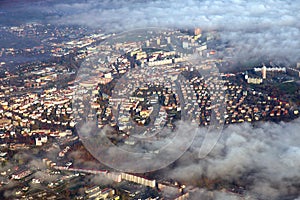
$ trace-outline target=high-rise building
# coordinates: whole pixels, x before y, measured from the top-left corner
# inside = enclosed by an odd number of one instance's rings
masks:
[[[146,42],[146,47],[149,47],[150,45],[150,41],[148,39]]]
[[[245,80],[247,80],[249,78],[248,73],[246,70],[245,76]]]
[[[171,37],[167,37],[167,43],[170,44],[171,42]]]
[[[262,78],[265,79],[266,79],[267,73],[267,69],[265,65],[264,65],[261,70],[262,74]]]
[[[157,45],[160,45],[161,43],[160,38],[158,38],[157,41]]]
[[[201,34],[202,32],[203,31],[199,28],[195,28],[194,31],[194,35],[196,35],[196,36]]]

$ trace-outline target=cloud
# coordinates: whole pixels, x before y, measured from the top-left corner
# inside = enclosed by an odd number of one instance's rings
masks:
[[[116,32],[149,27],[190,28],[199,27],[205,30],[218,30],[222,40],[237,48],[234,60],[243,61],[260,58],[290,63],[300,61],[300,11],[300,1],[264,0],[260,1],[230,0],[188,0],[184,1],[176,0],[146,0],[142,1],[136,0],[104,1],[88,0],[86,1],[73,1],[69,3],[57,1],[47,4],[30,5],[28,10],[45,14],[47,21],[56,24],[71,24],[87,26],[94,28],[99,28],[107,32]],[[254,127],[250,124],[232,125],[225,129],[223,137],[208,157],[201,160],[197,160],[197,145],[201,144],[202,138],[197,138],[194,146],[177,162],[174,168],[169,168],[165,175],[183,181],[190,181],[206,176],[212,179],[219,179],[230,182],[235,181],[242,181],[248,184],[247,189],[250,195],[256,198],[267,199],[275,199],[287,194],[294,194],[299,196],[300,164],[300,136],[298,132],[300,128],[300,119],[289,123],[264,123]]]
[[[112,184],[114,183],[113,180],[109,179],[106,177],[102,175],[94,175],[90,177],[90,179],[87,177],[86,179],[88,180],[84,180],[88,183],[87,184],[99,185],[103,185],[101,186],[106,185]]]
[[[101,131],[91,137],[90,135],[93,129],[88,129],[83,127],[93,127],[90,125],[83,125],[82,128],[78,128],[78,133],[80,136],[82,142],[92,155],[104,164],[116,170],[137,173],[143,173],[157,170],[167,166],[179,158],[190,146],[196,133],[196,125],[186,122],[181,121],[177,124],[179,128],[176,131],[172,132],[166,129],[163,131],[164,135],[160,133],[160,137],[152,136],[141,138],[132,138],[136,145],[121,144],[115,145],[106,137],[107,131],[112,130],[106,125]]]
[[[206,177],[212,184],[215,180],[223,185],[228,185],[224,188],[230,189],[232,182],[245,187],[243,195],[250,199],[278,199],[290,195],[293,197],[300,195],[299,189],[300,181],[300,136],[298,133],[300,126],[300,119],[295,120],[287,123],[283,122],[279,123],[264,122],[255,125],[247,123],[232,125],[224,129],[222,137],[209,155],[203,159],[198,159],[198,151],[204,139],[203,135],[199,135],[194,141],[193,145],[180,159],[170,166],[159,172],[164,179],[172,179],[188,185],[192,184],[196,185]],[[209,187],[211,191],[198,191],[191,197],[204,197],[200,199],[240,199],[240,197],[230,193],[224,192],[219,192],[220,188],[213,188]],[[166,158],[160,157],[154,161],[158,163],[165,162]],[[126,163],[124,160],[124,164],[135,165],[140,165],[135,162]]]
[[[58,13],[62,13],[61,17],[56,18],[57,21],[87,25],[102,27],[112,28],[112,26],[123,28],[142,26],[155,26],[192,27],[199,26],[205,28],[220,28],[230,30],[254,30],[258,28],[268,28],[276,26],[295,26],[297,23],[297,16],[299,17],[297,10],[298,3],[291,1],[266,0],[262,1],[236,1],[232,0],[226,1],[216,0],[212,1],[202,0],[186,0],[188,1],[171,0],[161,1],[163,0],[143,1],[134,0],[126,1],[97,1],[93,0],[79,3],[60,3],[55,5],[52,9]]]
[[[24,17],[18,17],[17,21],[36,17],[35,21],[45,21],[55,24],[80,25],[100,29],[106,32],[119,32],[131,30],[138,28],[156,27],[167,28],[192,28],[199,27],[205,30],[215,30],[219,31],[222,40],[237,48],[234,57],[234,61],[248,62],[248,60],[270,60],[288,64],[296,62],[300,60],[300,24],[299,1],[264,0],[260,1],[232,0],[188,0],[184,1],[178,0],[122,0],[118,1],[78,0],[63,2],[55,0],[45,1],[46,2],[39,1],[32,3],[24,3],[17,6],[14,15],[7,17],[9,19],[15,16],[19,16],[23,13]],[[12,9],[9,13],[13,13]]]
[[[287,123],[280,123],[278,124],[266,122],[254,127],[250,124],[246,123],[238,125],[232,125],[225,129],[221,139],[209,156],[201,160],[195,159],[195,151],[187,152],[174,166],[166,170],[165,176],[173,178],[180,181],[191,183],[201,178],[206,177],[212,180],[220,180],[229,183],[236,182],[246,186],[246,193],[255,199],[278,199],[285,195],[299,195],[300,173],[300,136],[298,133],[300,126],[300,119]],[[198,141],[193,145],[198,145]]]
[[[206,200],[240,200],[244,199],[234,194],[218,191],[209,191],[205,189],[197,189],[194,191],[190,193],[189,199],[194,200],[199,200],[197,199]]]
[[[300,29],[300,14],[298,10],[300,6],[300,2],[296,1],[266,0],[259,1],[231,0],[215,0],[211,1],[207,0],[188,0],[184,1],[176,0],[141,0],[99,1],[95,0],[83,1],[78,0],[67,2],[52,1],[52,3],[43,3],[35,4],[26,8],[32,12],[41,12],[48,22],[56,24],[67,24],[88,26],[94,28],[99,28],[103,31],[110,32],[119,32],[131,30],[138,28],[156,27],[167,28],[192,28],[199,27],[205,30],[218,30],[224,43],[227,42],[237,48],[234,60],[239,61],[263,59],[287,63],[295,62],[300,60]]]

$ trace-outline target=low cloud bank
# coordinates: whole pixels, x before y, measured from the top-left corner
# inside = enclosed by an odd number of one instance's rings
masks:
[[[299,132],[300,126],[300,119],[287,123],[282,122],[278,124],[267,122],[254,127],[250,124],[246,123],[238,125],[232,125],[224,130],[222,137],[209,156],[203,159],[197,159],[197,149],[202,140],[201,138],[195,141],[194,146],[191,151],[187,152],[172,168],[167,169],[164,175],[171,178],[185,182],[192,182],[199,181],[201,178],[206,177],[212,180],[219,180],[230,183],[239,183],[246,188],[246,194],[255,199],[281,199],[286,196],[300,195],[300,136]]]

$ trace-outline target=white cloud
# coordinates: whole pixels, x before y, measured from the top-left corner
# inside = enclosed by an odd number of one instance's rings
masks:
[[[200,27],[205,30],[219,30],[223,39],[228,41],[238,48],[236,59],[244,61],[250,58],[263,58],[277,61],[294,62],[300,60],[300,44],[299,40],[300,36],[300,14],[298,11],[300,7],[300,1],[294,1],[266,0],[259,1],[215,0],[211,1],[207,0],[164,0],[143,1],[133,0],[127,1],[123,0],[119,1],[102,1],[91,0],[87,1],[76,1],[72,3],[57,3],[50,7],[46,7],[41,10],[55,14],[47,19],[53,23],[70,24],[74,24],[100,28],[106,31],[122,31],[148,27],[189,28]]]
[[[300,119],[287,123],[280,123],[278,124],[266,122],[254,128],[251,124],[232,125],[225,129],[223,133],[222,138],[210,155],[205,158],[200,160],[194,159],[195,152],[187,152],[177,163],[174,168],[166,170],[167,177],[171,177],[186,182],[192,182],[204,176],[211,179],[227,181],[230,183],[234,181],[245,184],[248,187],[246,191],[251,197],[265,199],[277,199],[285,195],[299,195],[300,173],[300,137],[299,133],[300,124]]]
[[[232,0],[188,0],[184,1],[178,0],[122,0],[118,1],[78,0],[67,1],[49,0],[49,1],[27,4],[22,7],[18,6],[17,12],[25,12],[24,18],[25,20],[27,15],[45,16],[48,22],[56,24],[73,24],[100,28],[108,32],[114,32],[131,30],[137,28],[157,27],[168,28],[190,28],[199,27],[205,30],[217,30],[221,33],[221,37],[224,41],[228,41],[237,48],[236,53],[235,60],[245,62],[250,59],[262,59],[288,63],[295,62],[300,60],[300,14],[298,11],[300,7],[300,1],[264,0],[260,1]]]

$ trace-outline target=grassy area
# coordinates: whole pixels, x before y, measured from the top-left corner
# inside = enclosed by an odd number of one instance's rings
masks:
[[[281,83],[277,85],[277,88],[282,92],[288,94],[295,94],[297,92],[298,88],[297,83],[293,82],[288,82],[290,83]]]

